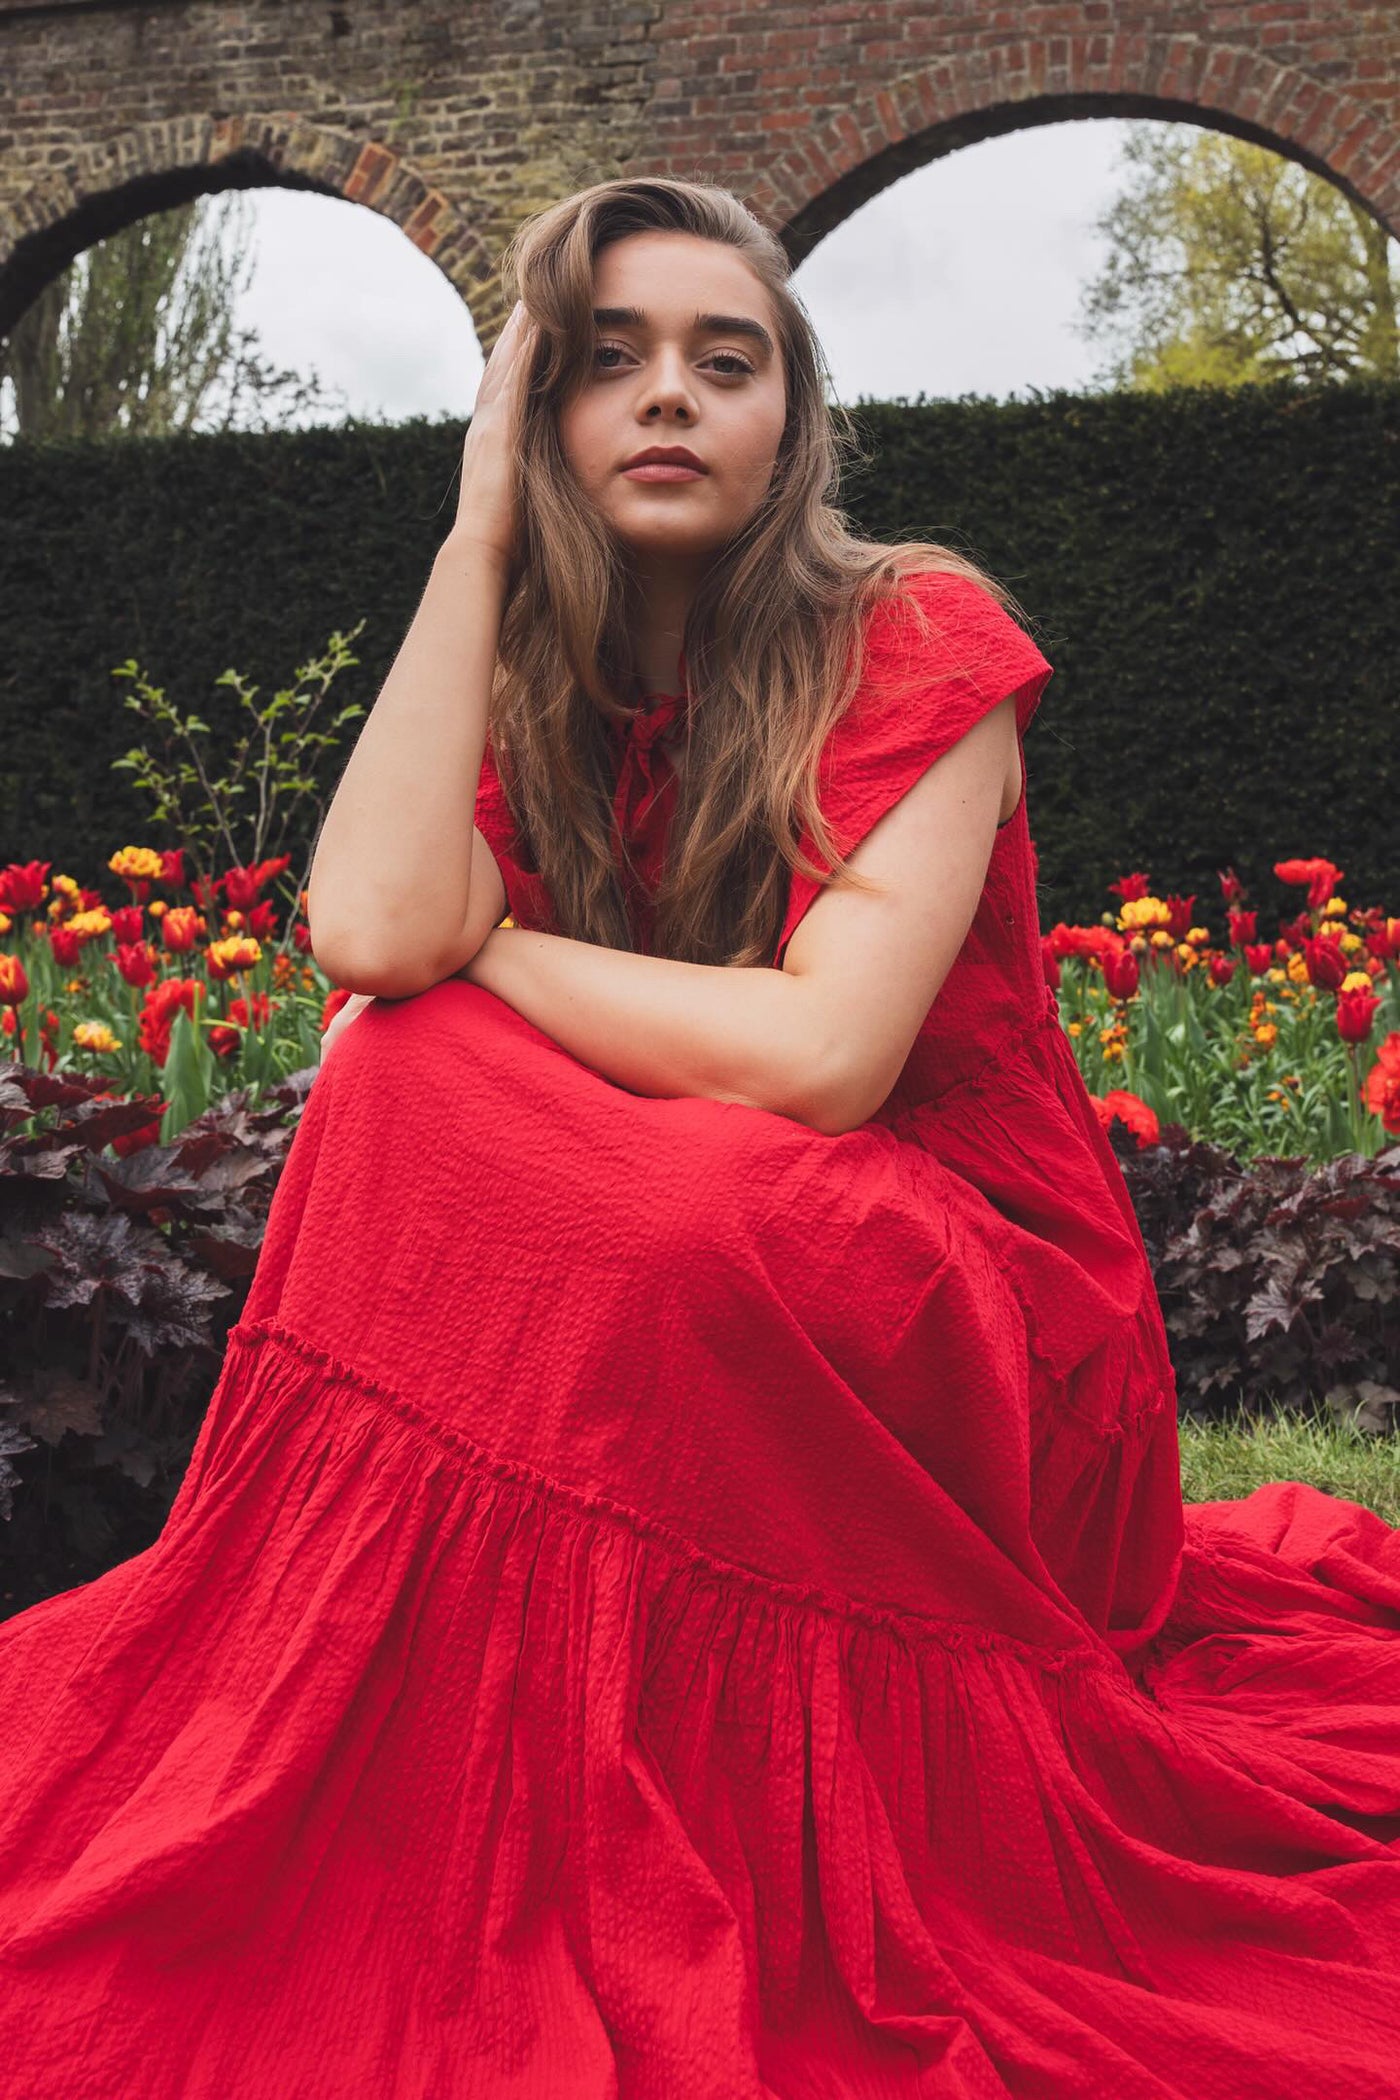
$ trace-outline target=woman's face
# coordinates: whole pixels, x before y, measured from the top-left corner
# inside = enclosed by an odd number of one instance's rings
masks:
[[[560,442],[581,487],[648,567],[701,567],[754,513],[768,489],[786,417],[786,393],[775,320],[766,291],[736,249],[680,231],[645,231],[613,241],[594,258],[595,339],[593,368],[560,413]],[[686,447],[706,471],[676,479],[627,469],[635,454],[650,447]]]

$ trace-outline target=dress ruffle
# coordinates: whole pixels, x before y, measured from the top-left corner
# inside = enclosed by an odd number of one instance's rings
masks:
[[[84,2100],[473,2093],[743,2100],[826,2093],[1272,2100],[1282,2091],[1371,2100],[1400,2091],[1400,1590],[1391,1531],[1360,1509],[1297,1486],[1196,1513],[1176,1626],[1150,1693],[1098,1642],[1058,1652],[997,1632],[796,1592],[660,1536],[637,1511],[572,1492],[479,1449],[399,1395],[274,1325],[239,1326],[172,1518],[146,1555],[20,1616],[3,1651],[6,1713],[27,1681],[42,1695],[23,1723],[31,1790],[4,1825],[0,2037],[21,2035],[25,2100],[64,2100],[98,2022],[103,2042]],[[1289,1701],[1310,1685],[1312,1726],[1286,1732]],[[1244,1631],[1250,1667],[1222,1667],[1220,1642]],[[1327,1541],[1327,1602],[1304,1564]],[[201,1978],[181,2015],[181,1970]],[[1345,1678],[1353,1697],[1318,1705]]]

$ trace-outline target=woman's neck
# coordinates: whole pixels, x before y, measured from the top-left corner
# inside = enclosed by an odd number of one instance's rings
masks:
[[[687,617],[699,579],[699,571],[656,566],[641,574],[642,610],[634,636],[634,657],[639,683],[639,696],[650,693],[675,694],[679,689],[679,661],[683,645]]]

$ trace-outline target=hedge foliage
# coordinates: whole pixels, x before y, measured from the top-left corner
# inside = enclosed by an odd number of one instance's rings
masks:
[[[1221,923],[1218,869],[1233,864],[1273,932],[1272,912],[1298,906],[1269,871],[1279,857],[1326,855],[1344,868],[1343,896],[1400,909],[1400,386],[1370,381],[1302,392],[1285,382],[1259,389],[859,404],[855,413],[872,460],[851,472],[843,499],[859,529],[886,540],[931,536],[971,552],[1013,589],[1056,672],[1026,741],[1044,923],[1099,917],[1117,874],[1142,868],[1160,892],[1197,893],[1199,921]],[[337,699],[371,705],[418,603],[432,557],[454,518],[462,424],[419,420],[273,433],[8,446],[0,465],[0,860],[40,858],[106,891],[106,857],[123,843],[170,845],[113,759],[142,738],[111,668],[130,657],[181,706],[231,727],[237,703],[212,681],[232,665],[271,695],[340,628],[367,621]]]

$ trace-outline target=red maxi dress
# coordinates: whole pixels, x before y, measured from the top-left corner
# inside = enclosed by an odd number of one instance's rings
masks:
[[[1183,1510],[1171,1362],[1136,1220],[1043,977],[1025,795],[996,841],[976,919],[887,1103],[861,1128],[833,1136],[746,1105],[634,1094],[576,1059],[491,992],[460,979],[364,1012],[327,1053],[280,1179],[257,1272],[175,1507],[150,1550],[0,1626],[0,2087],[17,2100],[1142,2100],[1381,2100],[1400,2094],[1400,1534],[1360,1506],[1294,1483]],[[824,803],[847,850],[983,712],[1014,690],[1023,734],[1050,668],[977,584],[920,578],[941,639],[912,643],[896,604],[870,615],[867,681],[830,739]],[[675,789],[655,731],[677,697],[661,696],[625,742],[617,807],[644,888]],[[488,765],[476,810],[522,925],[549,915]],[[794,883],[784,943],[819,887]]]

